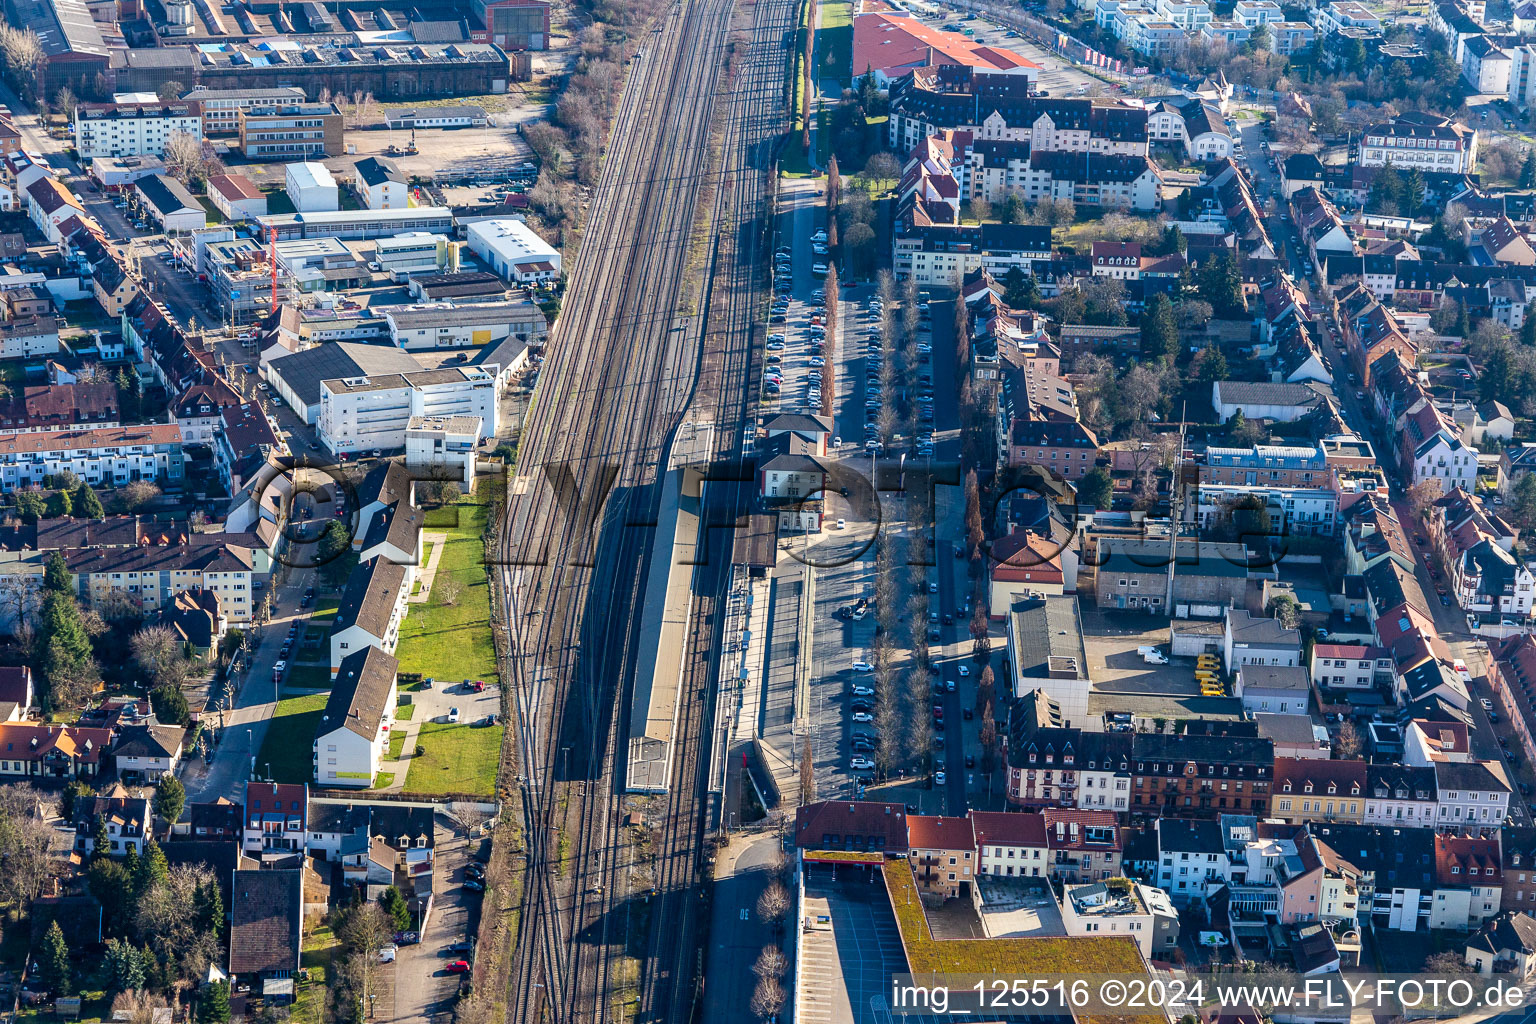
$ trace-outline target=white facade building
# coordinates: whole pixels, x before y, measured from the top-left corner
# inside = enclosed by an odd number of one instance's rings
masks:
[[[412,417],[478,416],[485,437],[495,436],[499,420],[495,376],[477,367],[449,366],[437,369],[398,374],[328,380],[322,382],[318,429],[324,444],[333,452],[341,453],[372,449],[398,450],[404,448],[406,431]]]
[[[375,259],[382,272],[389,274],[392,280],[400,281],[414,274],[427,274],[439,272],[447,265],[449,241],[446,235],[428,232],[414,231],[378,239],[375,244]]]
[[[314,780],[317,785],[370,788],[386,752],[397,699],[398,661],[374,646],[351,655],[342,662],[314,738]]]
[[[339,189],[333,177],[324,164],[313,162],[302,162],[285,165],[286,190],[296,211],[300,213],[339,211]]]
[[[198,140],[203,137],[202,112],[196,102],[177,101],[170,103],[78,103],[74,114],[75,144],[81,160],[86,161],[98,158],[146,155],[163,156],[170,138],[182,133]]]
[[[44,478],[66,470],[94,486],[121,486],[133,480],[180,481],[184,470],[181,432],[175,424],[148,424],[135,426],[85,430],[58,430],[0,435],[0,494],[43,482]]]
[[[523,221],[507,218],[472,222],[468,227],[466,238],[470,249],[496,273],[506,279],[523,284],[557,280],[561,273],[561,254],[536,234]]]
[[[483,431],[478,418],[466,416],[449,417],[412,417],[407,426],[405,441],[406,465],[414,471],[434,475],[440,473],[467,485],[473,481],[479,443]]]

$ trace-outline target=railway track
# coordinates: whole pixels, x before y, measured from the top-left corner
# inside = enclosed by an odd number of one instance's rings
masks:
[[[782,130],[781,61],[774,55],[792,18],[791,0],[771,0],[755,10],[751,55],[730,105],[712,223],[732,235],[727,266],[710,278],[728,302],[708,334],[674,323],[698,194],[708,175],[708,137],[717,76],[732,12],[732,0],[680,0],[646,41],[621,101],[576,269],[524,435],[524,452],[501,543],[500,579],[513,642],[512,683],[524,799],[528,868],[508,1004],[510,1020],[602,1021],[627,1015],[612,1004],[613,968],[634,947],[646,950],[638,1013],[643,1020],[687,1019],[697,927],[689,908],[706,822],[700,795],[706,776],[706,702],[687,698],[680,714],[675,782],[657,829],[656,905],[642,942],[632,937],[619,830],[624,714],[630,700],[635,657],[637,614],[647,558],[671,554],[651,552],[649,524],[659,503],[660,457],[690,401],[716,426],[717,456],[739,458],[739,427],[748,415],[759,254],[753,242],[737,253],[742,224],[756,238],[766,144],[756,136]],[[708,692],[713,651],[717,650],[715,596],[700,597],[691,631],[684,693]],[[740,502],[745,484],[730,484],[730,501]],[[723,569],[730,550],[708,554]]]

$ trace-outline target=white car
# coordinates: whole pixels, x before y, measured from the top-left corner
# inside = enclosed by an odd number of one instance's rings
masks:
[[[785,343],[781,341],[771,341],[767,343],[766,348],[769,351],[780,351],[785,349],[786,347]]]
[[[935,594],[939,592],[939,586],[937,582],[928,582],[928,592],[931,594]]]
[[[856,712],[852,714],[852,721],[859,723],[872,723],[874,720],[872,715],[866,712]]]
[[[873,688],[860,685],[856,685],[852,687],[852,693],[856,696],[872,696],[876,693]]]
[[[874,666],[866,661],[860,660],[854,662],[852,667],[857,672],[866,673],[874,671]]]
[[[941,770],[936,772],[934,776],[934,780],[935,784],[943,786],[946,783],[947,777],[945,772]]]
[[[958,669],[958,674],[962,677],[967,677],[970,673],[969,665],[961,664]]]
[[[397,947],[392,944],[381,948],[378,953],[380,963],[390,963],[395,961],[397,953]]]
[[[821,367],[825,365],[825,359],[821,356],[813,356],[808,363],[813,367]]]
[[[850,759],[850,767],[857,770],[862,769],[866,770],[874,768],[874,763],[871,759],[860,756],[856,756]]]
[[[1492,711],[1494,706],[1489,698],[1481,698],[1480,703],[1485,711]]]
[[[456,707],[452,707],[448,713],[447,718],[448,722],[453,723],[457,723],[460,719],[460,710]]]

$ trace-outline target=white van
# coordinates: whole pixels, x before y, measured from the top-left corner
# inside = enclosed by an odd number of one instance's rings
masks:
[[[1168,656],[1158,648],[1154,646],[1139,646],[1137,650],[1139,655],[1141,655],[1146,663],[1151,664],[1168,664],[1169,660]]]

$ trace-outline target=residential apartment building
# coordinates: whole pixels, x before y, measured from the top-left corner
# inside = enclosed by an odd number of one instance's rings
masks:
[[[1435,771],[1432,767],[1391,764],[1368,764],[1366,771],[1365,810],[1362,820],[1365,825],[1434,828],[1439,806]]]
[[[296,103],[242,107],[238,111],[238,146],[247,159],[256,160],[307,161],[342,155],[343,149],[344,117],[334,103]]]
[[[1045,808],[1040,813],[1045,826],[1050,876],[1066,883],[1088,883],[1121,876],[1123,872],[1123,852],[1117,817],[1113,812],[1052,808]]]
[[[1333,536],[1337,528],[1338,495],[1336,491],[1323,487],[1273,487],[1246,485],[1218,485],[1201,483],[1195,495],[1195,500],[1184,507],[1187,520],[1198,522],[1202,528],[1208,528],[1231,516],[1234,504],[1241,499],[1256,497],[1262,501],[1269,516],[1270,534],[1274,536]]]
[[[245,786],[245,813],[241,852],[251,856],[291,855],[305,850],[308,798],[308,785],[251,781]]]
[[[1436,779],[1437,799],[1437,826],[1485,825],[1500,826],[1507,817],[1511,788],[1504,774],[1501,762],[1469,760],[1462,761],[1441,760],[1432,764]]]
[[[1179,942],[1179,919],[1165,891],[1138,883],[1118,880],[1113,883],[1098,882],[1091,884],[1065,887],[1061,903],[1063,923],[1068,936],[1109,937],[1127,937],[1133,940],[1144,957],[1167,956]]]
[[[1004,877],[1048,877],[1048,848],[1044,818],[1036,813],[981,812],[972,810],[970,814],[978,857],[977,874]]]
[[[1093,431],[1076,419],[1064,420],[1014,417],[1006,441],[1005,464],[1009,466],[1038,466],[1068,480],[1078,480],[1096,466],[1099,453],[1099,442]]]
[[[958,287],[966,275],[984,267],[1000,280],[1015,266],[1032,275],[1035,261],[1050,261],[1052,250],[1049,227],[989,223],[978,225],[941,224],[898,226],[894,243],[895,272],[899,280],[913,279],[920,284]]]
[[[393,654],[397,645],[399,628],[404,618],[411,584],[415,577],[414,567],[399,564],[383,558],[375,558],[357,568],[351,573],[330,631],[330,662],[332,679],[336,676],[346,658],[367,647],[376,647],[388,654]]]
[[[1298,824],[1320,821],[1363,822],[1367,789],[1367,766],[1365,761],[1276,757],[1274,767],[1269,816]]]
[[[318,786],[371,788],[387,750],[396,705],[398,661],[379,647],[366,646],[346,656],[335,675],[331,691],[314,736],[314,780]]]
[[[1199,815],[1238,812],[1266,813],[1269,806],[1274,759],[1272,742],[1263,739],[1243,737],[1187,736],[1152,733],[1136,733],[1133,740],[1131,809],[1133,813]]]
[[[135,480],[180,482],[184,471],[181,432],[175,424],[150,424],[99,429],[42,431],[27,433],[0,434],[0,494],[42,483],[44,478],[67,470],[93,486],[107,487],[120,486]]]
[[[1318,643],[1313,646],[1310,665],[1312,684],[1321,688],[1351,690],[1366,690],[1381,686],[1391,686],[1394,678],[1394,664],[1391,651],[1385,647],[1345,644]]]
[[[1383,167],[1389,162],[1398,169],[1413,168],[1441,173],[1468,174],[1475,172],[1478,139],[1476,130],[1461,124],[1449,117],[1421,112],[1408,112],[1390,121],[1367,127],[1361,138],[1358,163],[1363,167]]]
[[[971,896],[977,868],[976,842],[970,817],[908,815],[906,819],[909,851],[907,856],[919,889],[924,892],[941,896],[946,899]]]
[[[186,100],[168,103],[80,103],[74,112],[75,144],[81,160],[102,158],[149,155],[163,156],[171,137],[180,134],[196,139],[203,138],[202,111],[200,104]]]
[[[1370,32],[1381,32],[1383,22],[1366,5],[1358,0],[1333,0],[1333,2],[1319,5],[1315,11],[1314,22],[1319,36],[1325,37],[1346,28],[1360,28]]]

